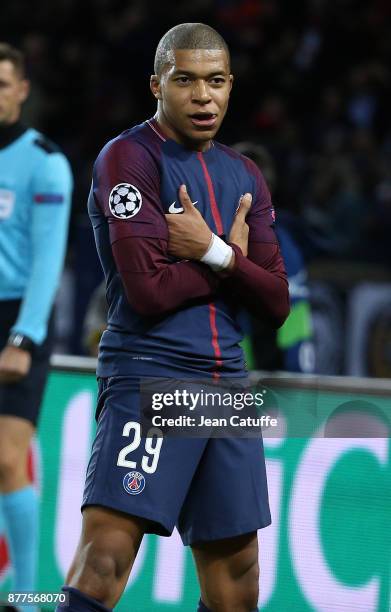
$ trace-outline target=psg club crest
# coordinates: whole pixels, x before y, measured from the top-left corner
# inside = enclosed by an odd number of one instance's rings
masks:
[[[109,205],[111,213],[117,218],[126,220],[132,218],[140,211],[142,204],[142,197],[140,192],[134,185],[126,183],[117,184],[111,191],[109,198]]]
[[[131,495],[138,495],[144,490],[145,486],[145,478],[141,473],[136,471],[132,471],[127,473],[124,477],[123,481],[123,485],[126,492]]]

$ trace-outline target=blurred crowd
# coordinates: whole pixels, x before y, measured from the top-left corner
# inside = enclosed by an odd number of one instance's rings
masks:
[[[1,36],[24,48],[34,86],[33,95],[26,113],[31,121],[59,142],[72,161],[77,180],[76,211],[82,213],[90,178],[91,163],[104,141],[153,112],[154,105],[148,89],[148,77],[152,70],[155,45],[164,31],[177,22],[201,20],[215,26],[226,38],[231,48],[233,70],[236,80],[231,107],[221,138],[229,142],[252,139],[264,143],[275,159],[281,180],[276,195],[277,207],[301,214],[314,233],[315,247],[334,255],[387,261],[390,247],[388,236],[391,224],[391,122],[389,112],[391,100],[391,40],[390,36],[391,4],[385,0],[369,1],[349,0],[292,2],[288,0],[200,0],[157,3],[144,0],[84,0],[30,1],[27,15],[25,2],[2,3],[0,10]]]
[[[391,253],[391,84],[391,3],[387,0],[301,0],[168,0],[160,3],[150,0],[58,0],[31,0],[28,5],[20,0],[0,4],[0,38],[22,47],[27,55],[33,93],[25,110],[25,119],[57,141],[72,162],[76,183],[71,239],[70,265],[76,270],[80,264],[79,244],[87,227],[85,207],[93,160],[106,141],[123,130],[153,114],[154,104],[148,85],[156,43],[168,28],[182,21],[202,21],[216,27],[230,45],[235,80],[230,109],[218,139],[228,144],[248,140],[264,145],[273,158],[278,179],[274,192],[276,206],[300,246],[309,265],[320,259],[377,265],[388,269]]]

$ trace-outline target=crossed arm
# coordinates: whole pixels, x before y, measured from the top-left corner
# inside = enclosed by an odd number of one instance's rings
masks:
[[[185,304],[198,299],[213,298],[223,283],[257,315],[268,320],[269,324],[276,328],[282,325],[289,313],[289,301],[288,286],[283,263],[277,244],[248,242],[249,229],[245,219],[251,205],[251,197],[249,193],[243,197],[230,233],[229,242],[233,248],[231,260],[225,272],[218,275],[199,261],[209,248],[212,232],[197,209],[193,207],[185,189],[181,187],[179,195],[185,213],[178,215],[166,215],[169,232],[169,241],[144,238],[124,238],[112,244],[115,261],[123,282],[128,301],[136,311],[145,316],[163,315]],[[170,262],[169,255],[192,261]]]

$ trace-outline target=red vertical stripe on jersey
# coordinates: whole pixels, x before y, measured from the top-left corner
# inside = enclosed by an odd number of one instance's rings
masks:
[[[210,325],[212,333],[212,345],[214,350],[215,358],[215,363],[217,368],[221,368],[222,364],[220,347],[218,341],[218,334],[216,322],[216,308],[214,304],[210,302],[209,307],[209,311]],[[220,376],[219,372],[215,371],[213,374],[213,378],[218,379]]]
[[[202,167],[208,190],[211,207],[212,214],[215,224],[218,236],[219,235],[223,234],[223,226],[219,210],[216,201],[212,181],[202,153],[203,152],[198,152],[197,155]]]
[[[218,209],[215,197],[214,190],[211,178],[202,153],[198,151],[197,156],[201,164],[206,182],[210,201],[212,215],[216,226],[217,234],[223,234],[223,227],[219,210]],[[216,308],[214,303],[209,303],[209,312],[210,324],[212,335],[212,344],[214,351],[216,368],[220,368],[222,366],[221,351],[218,340],[218,334],[216,322]],[[213,371],[213,378],[216,380],[221,377],[219,371]]]

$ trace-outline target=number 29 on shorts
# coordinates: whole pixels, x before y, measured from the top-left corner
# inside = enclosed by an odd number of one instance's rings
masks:
[[[163,443],[163,432],[159,429],[154,427],[148,430],[145,440],[144,449],[146,454],[142,456],[141,463],[141,468],[145,473],[152,474],[156,471],[160,455],[160,451]],[[118,455],[117,466],[133,469],[137,468],[137,462],[126,458],[139,447],[142,441],[141,432],[141,426],[139,422],[131,421],[124,424],[122,435],[128,438],[133,435],[133,441],[121,449]]]

